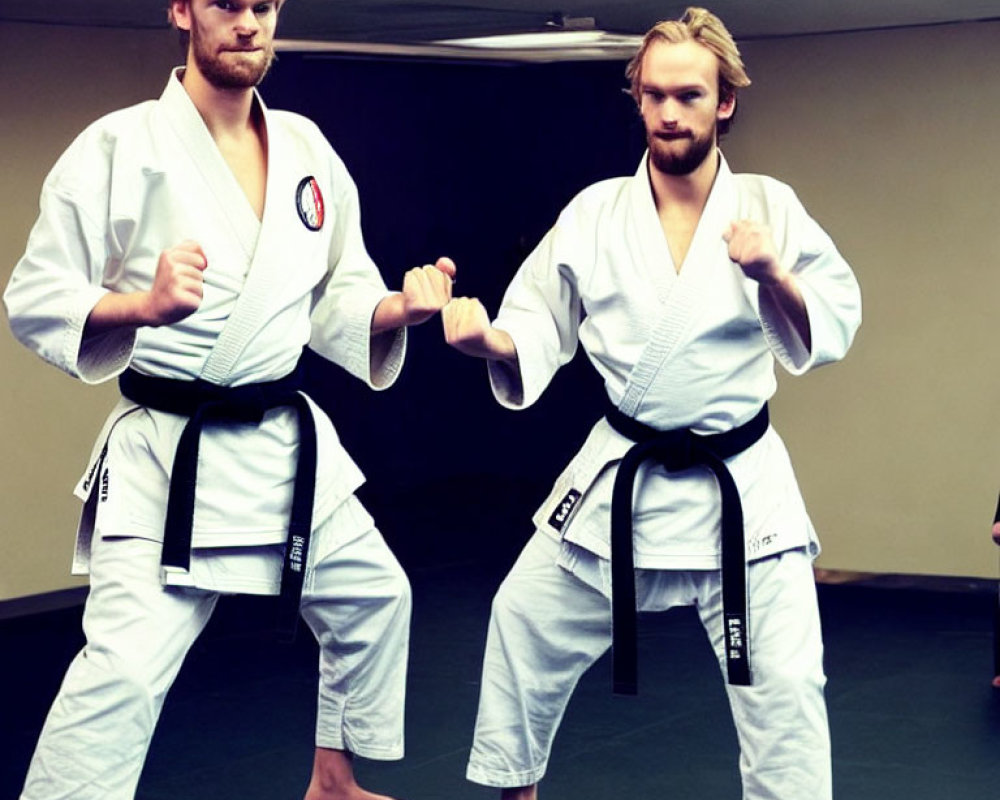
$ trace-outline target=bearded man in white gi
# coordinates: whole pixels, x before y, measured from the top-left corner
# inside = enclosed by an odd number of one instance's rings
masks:
[[[477,299],[456,297],[443,311],[446,340],[462,352],[487,359],[492,388],[500,404],[517,410],[533,403],[580,343],[604,380],[610,406],[534,518],[537,530],[495,596],[488,635],[475,737],[467,775],[474,782],[502,788],[501,798],[535,799],[558,724],[579,677],[611,644],[619,690],[634,692],[628,654],[634,646],[634,613],[694,604],[723,668],[740,745],[744,798],[794,800],[830,798],[831,776],[820,628],[811,562],[818,548],[784,445],[767,420],[766,402],[775,390],[774,358],[795,375],[845,355],[860,321],[860,290],[847,264],[787,186],[765,176],[732,174],[716,143],[736,109],[736,89],[750,84],[736,46],[720,19],[693,7],[678,21],[662,22],[649,31],[627,72],[647,132],[648,148],[634,176],[597,182],[574,198],[512,280],[493,325]],[[636,474],[615,486],[627,464]]]
[[[221,593],[281,594],[294,624],[299,612],[319,641],[321,657],[315,760],[307,800],[377,800],[355,783],[350,758],[401,759],[410,600],[408,580],[354,493],[364,477],[340,444],[330,420],[299,388],[297,364],[306,345],[379,390],[392,384],[402,366],[406,326],[425,321],[450,300],[454,264],[448,259],[407,272],[402,292],[388,292],[362,241],[357,191],[345,167],[315,125],[300,116],[267,109],[255,89],[273,60],[273,38],[281,0],[172,0],[169,15],[187,45],[186,66],[173,72],[160,99],[110,114],[87,128],[56,163],[42,190],[40,215],[4,296],[14,334],[41,357],[88,384],[119,376],[124,397],[107,421],[77,492],[85,502],[75,566],[90,573],[91,589],[83,617],[87,644],[72,664],[41,735],[21,797],[31,800],[121,800],[132,798],[164,697]],[[168,560],[166,540],[182,543]]]

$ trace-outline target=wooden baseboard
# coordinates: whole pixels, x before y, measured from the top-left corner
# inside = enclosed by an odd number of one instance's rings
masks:
[[[825,584],[845,584],[883,588],[921,589],[933,591],[978,592],[997,593],[997,579],[970,577],[857,572],[846,570],[815,568],[814,572],[818,583]]]

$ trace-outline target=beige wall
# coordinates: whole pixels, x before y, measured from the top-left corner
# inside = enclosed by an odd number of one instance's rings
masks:
[[[997,551],[987,537],[1000,483],[1000,337],[993,324],[1000,306],[1000,157],[996,145],[1000,123],[997,85],[1000,80],[1000,22],[750,43],[743,48],[755,85],[746,90],[744,113],[725,148],[736,170],[769,172],[791,183],[855,268],[863,290],[865,321],[847,361],[802,379],[783,380],[774,409],[777,424],[788,444],[809,506],[824,543],[823,567],[869,571],[997,577]]]
[[[996,577],[997,555],[986,536],[1000,480],[996,458],[1000,381],[991,316],[1000,295],[1000,248],[995,230],[1000,189],[1000,159],[990,146],[1000,128],[995,88],[1000,74],[1000,23],[977,24],[748,43],[743,49],[756,84],[746,92],[740,120],[725,148],[735,169],[770,173],[794,185],[815,217],[829,230],[858,272],[865,298],[865,323],[849,361],[799,380],[784,380],[773,413],[793,455],[806,498],[826,546],[821,565],[836,569]],[[20,253],[34,218],[39,185],[55,158],[84,125],[102,113],[158,94],[176,54],[169,36],[160,31],[129,32],[0,23],[0,176],[0,279],[4,280]],[[13,341],[4,325],[0,339],[5,378],[0,396],[0,434],[8,449],[0,464],[0,600],[76,586],[67,574],[78,505],[70,495],[98,425],[115,397],[114,387],[86,388],[37,361]]]

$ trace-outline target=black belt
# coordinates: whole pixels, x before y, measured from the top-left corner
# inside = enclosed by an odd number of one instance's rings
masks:
[[[137,403],[156,410],[190,417],[177,444],[170,480],[161,563],[164,568],[189,570],[200,436],[205,424],[236,424],[259,425],[266,411],[281,407],[292,407],[297,413],[299,429],[299,451],[282,573],[278,612],[278,632],[288,640],[295,636],[312,524],[317,456],[315,422],[306,398],[299,391],[303,384],[302,369],[298,369],[278,380],[231,387],[224,387],[199,379],[189,381],[150,377],[129,369],[118,378],[122,395]]]
[[[722,581],[724,628],[728,681],[734,685],[751,685],[749,655],[745,553],[742,507],[739,492],[724,460],[745,450],[761,438],[770,426],[766,404],[749,423],[720,434],[700,435],[685,429],[657,431],[611,407],[605,416],[615,430],[636,443],[624,456],[617,470],[612,496],[611,523],[613,690],[619,694],[637,694],[637,628],[632,531],[633,486],[640,465],[649,460],[656,461],[670,473],[703,466],[714,474],[720,488],[722,504]]]

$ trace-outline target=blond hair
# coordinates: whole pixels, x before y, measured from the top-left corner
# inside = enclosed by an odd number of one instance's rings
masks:
[[[747,74],[737,46],[728,30],[719,18],[708,10],[698,7],[689,7],[679,20],[668,20],[659,22],[645,34],[639,49],[626,68],[625,76],[630,82],[630,91],[637,104],[641,99],[640,89],[642,61],[650,46],[657,42],[677,43],[693,41],[707,48],[716,56],[719,68],[719,99],[721,104],[736,96],[736,90],[750,85],[751,81]],[[731,119],[719,121],[719,134],[727,133]]]

